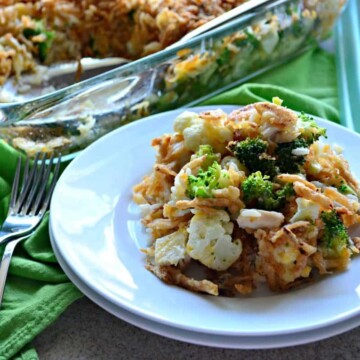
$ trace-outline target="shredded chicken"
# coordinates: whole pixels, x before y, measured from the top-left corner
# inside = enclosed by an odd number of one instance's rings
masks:
[[[280,226],[284,220],[284,214],[272,211],[259,210],[255,209],[245,209],[241,211],[241,212],[237,220],[238,225],[240,228],[249,229],[272,228],[276,228]]]
[[[299,134],[297,127],[297,113],[273,103],[263,102],[259,102],[234,111],[230,114],[229,118],[235,130],[240,128],[244,135],[247,136],[254,137],[255,134],[260,132],[268,140],[280,143],[293,141]]]

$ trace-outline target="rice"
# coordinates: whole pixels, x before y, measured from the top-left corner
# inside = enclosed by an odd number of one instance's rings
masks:
[[[14,75],[18,78],[25,72],[34,71],[39,63],[47,65],[60,61],[75,60],[84,57],[105,57],[116,56],[132,59],[136,59],[158,51],[175,42],[190,31],[246,1],[247,0],[216,0],[212,1],[200,0],[105,0],[100,1],[92,0],[33,0],[20,2],[13,0],[0,0],[0,85],[4,84],[10,75]]]

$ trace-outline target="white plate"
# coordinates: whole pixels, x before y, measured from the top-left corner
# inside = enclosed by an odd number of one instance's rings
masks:
[[[360,325],[360,316],[356,316],[342,322],[322,328],[308,331],[291,334],[268,336],[223,336],[197,332],[193,332],[189,330],[184,330],[162,324],[162,323],[152,321],[129,312],[111,303],[83,283],[72,271],[62,257],[57,248],[52,232],[50,230],[50,235],[56,257],[64,271],[73,283],[90,299],[105,310],[117,317],[131,324],[143,329],[165,337],[194,344],[214,347],[236,349],[268,349],[286,347],[305,344],[328,338],[350,330]]]
[[[337,275],[333,275],[306,287],[283,294],[265,293],[255,294],[250,297],[236,298],[214,297],[196,294],[177,287],[166,285],[144,268],[144,255],[138,250],[146,245],[146,236],[139,222],[140,216],[137,207],[131,202],[131,188],[151,169],[154,162],[154,152],[150,146],[151,139],[172,130],[173,120],[183,109],[153,116],[118,129],[92,144],[67,167],[58,182],[52,199],[50,222],[58,252],[80,281],[106,301],[139,317],[179,329],[222,336],[271,336],[302,332],[324,327],[352,318],[360,313],[360,282],[358,276],[360,269],[360,259],[354,259],[349,270]],[[360,137],[335,124],[319,120],[319,125],[327,127],[330,141],[335,141],[346,149],[345,153],[355,173],[360,174],[360,165],[356,157],[360,150]],[[207,106],[193,109],[197,111],[220,107],[227,111],[234,110],[234,106]]]

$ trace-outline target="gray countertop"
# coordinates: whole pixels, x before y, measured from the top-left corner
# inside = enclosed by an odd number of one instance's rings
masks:
[[[82,298],[70,306],[59,319],[35,339],[34,344],[38,352],[40,359],[52,360],[75,359],[87,360],[136,359],[168,360],[187,359],[226,360],[238,359],[245,360],[256,360],[289,359],[293,360],[312,359],[341,360],[360,359],[360,327],[332,338],[300,346],[279,349],[263,350],[237,350],[213,348],[189,344],[159,336],[140,329],[113,316],[103,310],[86,298]]]

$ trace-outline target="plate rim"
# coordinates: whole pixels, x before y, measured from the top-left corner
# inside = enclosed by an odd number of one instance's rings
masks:
[[[299,346],[323,340],[343,333],[354,329],[360,325],[360,316],[332,325],[317,329],[302,332],[290,335],[296,335],[290,340],[289,334],[277,335],[270,335],[251,337],[256,339],[258,345],[253,344],[247,345],[244,343],[240,344],[239,340],[243,340],[246,336],[234,336],[220,335],[196,332],[177,328],[172,326],[160,323],[138,316],[123,309],[108,301],[94,292],[83,283],[67,266],[66,262],[58,251],[54,242],[54,235],[49,230],[50,240],[56,256],[62,269],[73,283],[76,286],[92,301],[104,310],[116,317],[128,323],[141,329],[169,339],[186,342],[194,345],[205,346],[210,346],[216,348],[236,349],[243,350],[278,349],[293,346]],[[269,338],[270,342],[265,347],[263,342],[264,338]],[[220,343],[225,338],[233,342]],[[206,335],[199,340],[199,334]],[[215,338],[218,342],[216,344],[212,343]]]

